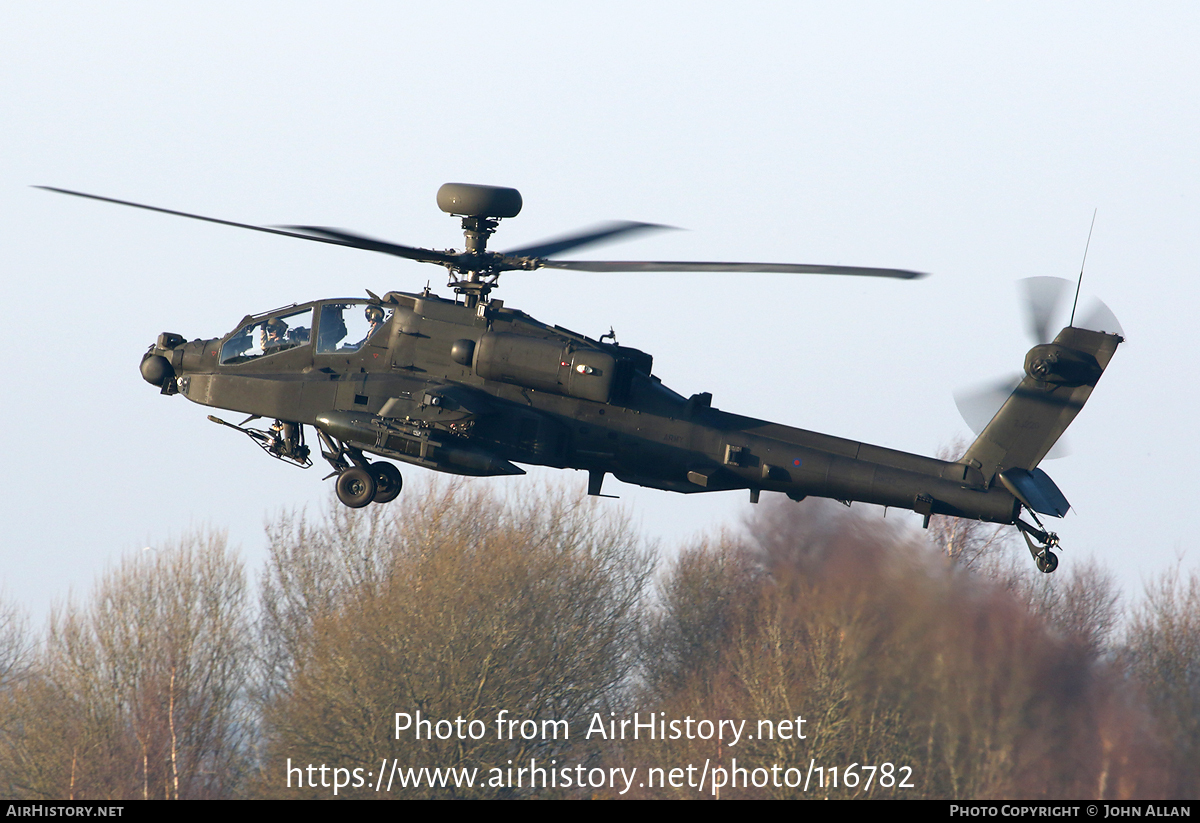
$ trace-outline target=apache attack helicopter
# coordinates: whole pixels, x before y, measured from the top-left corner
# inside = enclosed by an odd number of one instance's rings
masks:
[[[913,510],[928,520],[934,513],[1017,526],[1040,570],[1054,572],[1058,540],[1037,515],[1064,516],[1070,505],[1039,464],[1083,406],[1123,337],[1070,325],[1028,351],[1024,373],[959,461],[945,462],[713,409],[709,392],[682,397],[653,374],[651,354],[618,344],[611,333],[596,340],[557,326],[548,326],[490,296],[502,272],[545,268],[601,272],[785,272],[916,278],[922,274],[906,270],[796,264],[560,261],[549,256],[663,226],[631,222],[615,223],[501,253],[486,248],[501,219],[516,217],[523,203],[515,188],[446,183],[436,197],[442,211],[461,218],[466,250],[435,250],[399,245],[336,229],[310,226],[260,227],[45,186],[52,191],[317,242],[363,249],[446,267],[455,299],[444,299],[429,291],[318,300],[246,316],[224,337],[190,341],[165,331],[141,358],[141,376],[165,395],[182,394],[192,402],[251,415],[239,425],[208,418],[247,434],[272,457],[303,467],[312,465],[303,427],[313,427],[341,502],[351,507],[390,502],[402,491],[402,476],[395,466],[370,455],[464,476],[524,475],[518,463],[587,470],[589,495],[600,495],[606,473],[628,483],[683,493],[746,489],[754,503],[763,491],[780,492],[797,501],[809,495]],[[275,421],[266,430],[246,426],[261,417]]]

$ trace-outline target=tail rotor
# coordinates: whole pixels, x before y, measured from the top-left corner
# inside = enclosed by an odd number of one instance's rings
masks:
[[[1026,278],[1019,282],[1026,330],[1034,346],[1051,343],[1059,323],[1064,321],[1064,299],[1076,285],[1062,278],[1041,276]],[[1014,373],[954,392],[955,403],[963,419],[975,434],[979,435],[1013,393],[1025,375],[1021,372]],[[1124,336],[1120,324],[1112,311],[1099,299],[1091,298],[1075,327]],[[1066,456],[1069,452],[1064,440],[1060,439],[1046,456],[1047,460]]]

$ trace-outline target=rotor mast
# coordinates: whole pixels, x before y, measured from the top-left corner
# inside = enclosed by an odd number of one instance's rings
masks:
[[[487,250],[487,242],[498,226],[501,218],[517,216],[523,204],[520,193],[512,188],[456,183],[442,185],[437,194],[438,207],[444,212],[460,217],[465,240],[465,252],[452,263],[446,264],[451,276],[451,287],[458,294],[463,295],[466,305],[471,308],[486,300],[501,271],[499,265],[501,256]]]

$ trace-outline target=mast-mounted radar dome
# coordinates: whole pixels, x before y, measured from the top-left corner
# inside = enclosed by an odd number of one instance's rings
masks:
[[[448,183],[441,186],[437,194],[437,205],[442,211],[453,215],[494,219],[516,217],[519,213],[523,204],[519,191],[513,188],[459,183]]]

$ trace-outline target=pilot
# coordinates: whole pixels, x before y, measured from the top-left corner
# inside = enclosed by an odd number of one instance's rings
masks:
[[[364,344],[377,332],[384,322],[384,312],[379,306],[369,305],[365,311],[365,318],[368,323],[368,329],[366,335],[353,348],[357,350]]]
[[[264,354],[285,346],[288,327],[284,321],[277,317],[271,317],[265,324],[261,333],[261,343]]]

